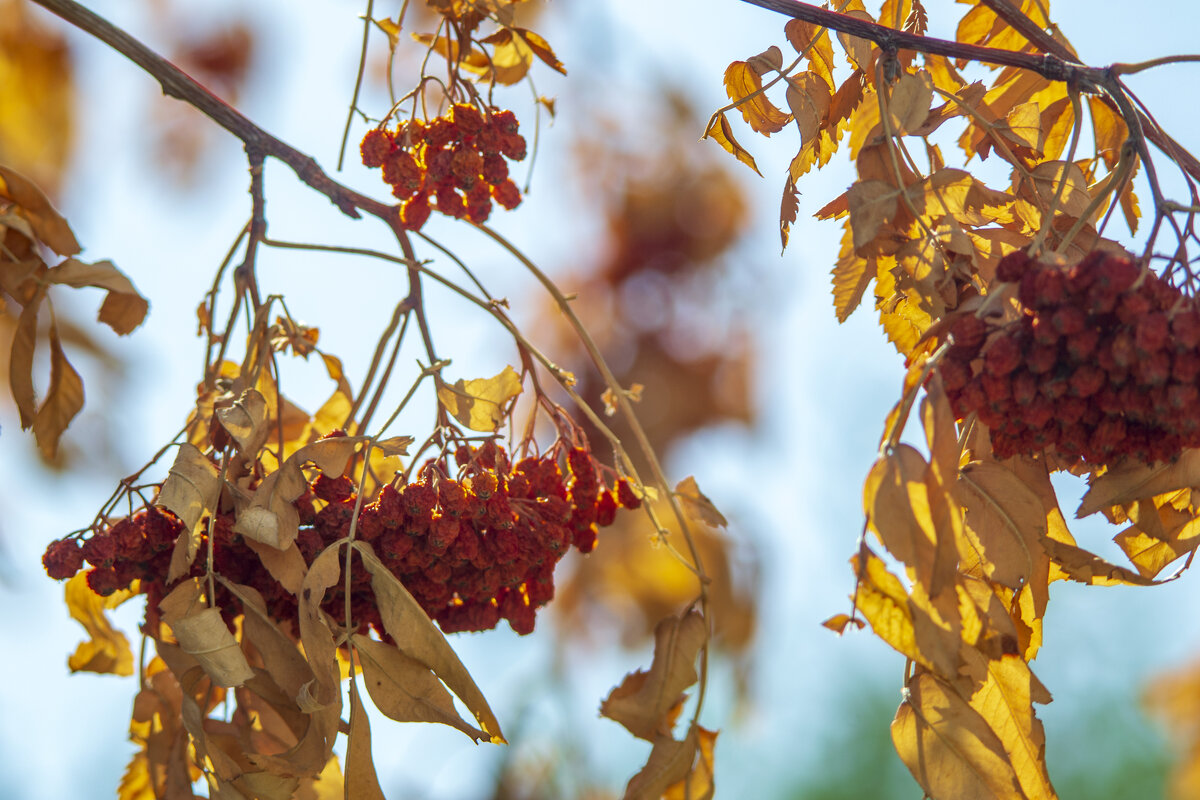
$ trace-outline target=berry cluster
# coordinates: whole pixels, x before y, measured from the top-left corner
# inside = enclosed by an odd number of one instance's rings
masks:
[[[1052,262],[1034,261],[1019,250],[1005,257],[996,270],[999,281],[1018,282],[1018,297],[1025,311],[1018,321],[996,328],[975,317],[960,318],[951,328],[951,346],[939,368],[952,406],[961,419],[973,411],[990,429],[993,449],[998,458],[1031,453],[1053,446],[1062,456],[1104,465],[1126,455],[1148,463],[1173,459],[1184,447],[1200,447],[1200,310],[1194,300],[1154,273],[1141,270],[1128,256],[1096,251],[1068,270]]]
[[[471,104],[454,104],[445,115],[426,123],[419,119],[400,122],[395,129],[374,128],[363,137],[360,149],[363,163],[370,168],[382,168],[384,182],[392,186],[392,194],[402,201],[400,215],[405,227],[413,231],[421,228],[434,208],[445,215],[481,223],[489,217],[493,200],[506,209],[515,208],[521,201],[520,190],[510,178],[506,159],[520,161],[526,157],[526,141],[518,132],[519,124],[513,112],[508,110],[481,112]]]
[[[504,448],[490,441],[478,448],[461,447],[455,458],[460,468],[458,480],[450,477],[438,463],[428,463],[417,480],[399,488],[387,484],[374,500],[361,509],[355,537],[371,543],[376,553],[445,632],[490,630],[503,618],[521,635],[533,631],[536,610],[554,597],[553,567],[572,545],[585,554],[594,548],[598,528],[613,523],[618,507],[635,508],[641,503],[628,481],[619,480],[612,491],[607,488],[589,451],[565,447],[566,476],[561,472],[557,450],[511,464]],[[94,592],[105,596],[140,579],[151,617],[171,587],[164,584],[175,539],[183,526],[171,515],[149,507],[81,543],[71,539],[53,542],[42,559],[49,575],[61,579],[74,575],[86,561],[91,567],[86,578]],[[296,544],[309,563],[330,544],[348,535],[356,499],[350,478],[318,475],[307,493],[296,501],[302,524]],[[230,512],[220,514],[214,524],[214,569],[232,582],[251,586],[262,595],[272,616],[281,622],[296,619],[297,599],[271,577],[240,535],[233,531],[235,516]],[[371,626],[384,633],[368,574],[356,555],[352,563],[350,609],[362,632]],[[327,594],[322,608],[336,621],[345,622],[345,585],[339,581]],[[238,600],[219,587],[217,603],[230,622],[240,610]],[[202,575],[204,559],[196,559],[191,576]]]

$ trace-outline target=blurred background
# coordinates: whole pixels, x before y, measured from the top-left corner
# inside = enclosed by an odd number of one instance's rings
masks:
[[[861,485],[876,452],[883,417],[898,396],[904,366],[866,308],[840,326],[833,315],[829,281],[841,230],[811,216],[853,180],[839,159],[800,182],[800,214],[781,258],[776,215],[787,164],[798,143],[792,129],[767,140],[737,128],[766,178],[758,177],[701,136],[709,113],[726,102],[721,79],[727,63],[785,43],[781,17],[733,0],[612,1],[550,4],[531,15],[571,74],[567,79],[535,65],[536,94],[556,100],[553,120],[543,111],[528,199],[493,224],[559,281],[625,384],[645,384],[640,413],[673,481],[693,475],[731,523],[703,535],[719,636],[702,724],[722,730],[716,749],[718,798],[918,798],[921,792],[893,753],[887,728],[899,700],[904,660],[865,631],[838,638],[819,622],[848,608],[854,579],[848,564],[862,526]],[[113,797],[133,748],[126,740],[134,680],[67,672],[66,658],[82,635],[39,562],[48,541],[87,524],[113,489],[177,432],[192,405],[205,351],[195,332],[195,310],[250,211],[246,162],[239,143],[197,113],[161,95],[156,83],[123,58],[23,0],[0,0],[0,161],[37,180],[70,221],[88,260],[112,259],[152,302],[147,323],[121,340],[93,320],[100,292],[55,297],[68,352],[87,383],[87,404],[50,464],[42,459],[4,391],[0,398],[0,634],[7,646],[0,673],[0,798]],[[510,748],[473,747],[449,729],[375,721],[372,739],[381,782],[391,797],[442,799],[618,797],[649,748],[597,713],[598,702],[627,672],[649,664],[654,622],[689,602],[693,585],[629,522],[604,531],[597,552],[559,565],[559,595],[528,638],[505,629],[452,640],[504,724]],[[1051,775],[1063,798],[1163,797],[1180,741],[1146,713],[1141,698],[1168,670],[1185,670],[1200,653],[1194,578],[1151,589],[1101,589],[1055,583],[1036,671],[1056,699],[1043,710]],[[90,7],[165,55],[265,128],[333,170],[359,59],[363,2],[91,2]],[[406,289],[403,276],[378,261],[269,249],[260,255],[260,286],[285,296],[293,317],[320,328],[322,349],[340,356],[351,379],[365,374],[377,338]],[[1101,14],[1086,0],[1055,0],[1051,14],[1088,64],[1135,61],[1194,49],[1194,10],[1182,0]],[[426,231],[469,265],[549,356],[578,374],[581,393],[599,407],[601,388],[553,307],[514,261],[476,233],[436,218]],[[277,164],[267,164],[267,216],[272,238],[393,251],[382,225],[346,219]],[[440,353],[453,359],[452,378],[491,375],[514,357],[492,322],[431,288],[430,310]],[[1134,75],[1130,84],[1164,127],[1187,146],[1197,121],[1190,90],[1193,65]],[[374,29],[360,106],[377,117],[386,110],[386,37]],[[284,391],[303,408],[316,408],[331,389],[321,364],[290,364]],[[362,118],[355,119],[342,182],[386,200],[378,175],[356,165]],[[497,102],[515,109],[532,144],[534,100],[519,86],[498,91]],[[951,37],[964,6],[929,2],[930,35]],[[1073,525],[1074,535],[1097,548],[1114,532],[1090,520]],[[142,610],[132,601],[114,615],[132,639]],[[1057,485],[1068,516],[1082,489],[1064,480]],[[14,320],[0,314],[0,375]],[[418,253],[449,273],[453,265],[427,246]],[[399,2],[374,3],[374,17],[396,16]]]

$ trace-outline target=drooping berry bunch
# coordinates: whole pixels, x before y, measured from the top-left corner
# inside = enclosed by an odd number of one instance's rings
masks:
[[[491,630],[503,618],[521,635],[533,631],[536,611],[554,596],[553,567],[572,545],[585,554],[595,548],[597,529],[613,523],[618,507],[637,508],[641,501],[623,478],[609,491],[587,449],[564,447],[511,464],[504,448],[490,441],[478,448],[462,447],[456,455],[460,475],[452,479],[438,463],[426,464],[417,480],[397,488],[389,484],[361,510],[355,537],[367,542],[431,617],[447,632]],[[175,541],[183,526],[170,514],[150,507],[81,542],[70,539],[53,542],[42,559],[50,576],[67,579],[88,563],[87,581],[96,594],[107,595],[140,579],[140,590],[147,594],[149,616],[172,587],[165,582]],[[318,475],[296,504],[302,523],[296,543],[308,563],[328,546],[348,535],[356,501],[353,482],[347,477]],[[214,523],[214,569],[228,580],[257,589],[273,618],[285,623],[296,618],[297,599],[277,582],[234,528],[234,512],[222,512]],[[372,626],[384,633],[368,574],[356,555],[352,562],[350,611],[361,632]],[[339,581],[327,594],[322,608],[340,624],[345,621],[345,585]],[[229,622],[240,612],[240,602],[223,588],[218,588],[217,604]],[[189,576],[202,575],[204,559],[196,559]],[[566,463],[566,474],[560,469],[560,454]]]
[[[394,129],[374,128],[363,137],[360,149],[363,163],[370,168],[382,168],[384,181],[391,186],[393,195],[402,201],[401,219],[406,229],[415,230],[421,228],[434,208],[445,215],[481,223],[489,217],[493,201],[507,209],[515,208],[521,201],[520,191],[509,175],[507,159],[519,161],[526,157],[525,138],[518,133],[519,123],[511,110],[490,110],[485,114],[471,104],[453,104],[446,115],[426,123],[419,119],[401,121]]]
[[[1063,456],[1103,465],[1126,455],[1148,463],[1172,459],[1185,447],[1200,447],[1200,309],[1195,300],[1153,272],[1143,270],[1126,255],[1095,251],[1069,269],[1049,261],[1035,261],[1020,251],[1005,256],[996,270],[999,281],[1018,282],[1018,298],[1025,311],[1018,321],[996,328],[975,317],[963,317],[951,327],[951,346],[939,368],[952,406],[961,419],[973,411],[989,428],[994,452],[1000,458],[1033,453],[1052,446]]]

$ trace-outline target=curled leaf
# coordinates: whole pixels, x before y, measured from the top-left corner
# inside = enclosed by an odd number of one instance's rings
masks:
[[[216,685],[224,687],[240,686],[254,675],[237,640],[224,623],[219,608],[207,607],[197,613],[176,620],[170,625],[181,648],[196,659]]]
[[[510,401],[521,393],[522,386],[520,377],[511,366],[506,366],[502,372],[490,378],[465,381],[459,378],[452,386],[440,381],[437,390],[438,398],[447,411],[460,422],[472,430],[494,433],[501,425],[509,409]]]

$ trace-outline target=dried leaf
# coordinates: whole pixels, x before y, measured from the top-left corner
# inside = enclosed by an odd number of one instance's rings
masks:
[[[553,69],[561,74],[566,75],[567,71],[564,66],[559,60],[546,40],[534,31],[523,28],[513,28],[514,32],[523,38],[525,42],[537,57]]]
[[[173,464],[155,502],[159,506],[166,508],[182,521],[186,531],[194,530],[206,512],[217,499],[220,481],[218,470],[199,449],[187,442],[180,446]]]
[[[683,741],[678,741],[667,735],[661,735],[655,738],[653,748],[646,764],[627,784],[623,800],[659,800],[669,787],[686,780],[691,772],[698,748],[697,736],[693,730]]]
[[[254,389],[245,389],[230,407],[215,409],[215,415],[222,426],[236,442],[239,451],[248,461],[254,457],[270,435],[269,418],[269,410],[265,399],[261,393]]]
[[[351,706],[348,739],[346,754],[345,797],[366,800],[386,800],[379,785],[371,752],[371,739],[369,719],[359,697],[356,682],[352,680],[350,686],[350,698]]]
[[[365,437],[338,436],[319,440],[297,450],[284,462],[280,468],[263,479],[255,493],[251,504],[240,512],[234,526],[235,532],[280,550],[285,550],[293,544],[299,528],[299,515],[292,503],[306,491],[308,483],[302,470],[303,466],[311,461],[325,476],[336,477],[342,475],[358,444],[365,441]]]
[[[962,469],[956,491],[965,511],[965,524],[983,551],[981,555],[983,567],[989,579],[1016,589],[1029,578],[1042,551],[1040,540],[1046,533],[1046,518],[1038,495],[1002,463],[993,461],[973,462]]]
[[[72,257],[48,271],[47,278],[54,283],[80,288],[87,286],[106,289],[107,293],[100,310],[99,320],[108,325],[119,335],[125,335],[131,332],[144,321],[149,306],[148,302],[136,289],[128,277],[109,261],[104,261],[88,264]]]
[[[929,797],[962,800],[992,800],[998,798],[1024,799],[1017,777],[1000,740],[980,715],[947,684],[930,673],[921,671],[908,682],[906,700],[900,706],[892,726],[893,742],[900,757]]]
[[[14,170],[0,164],[0,197],[15,204],[17,214],[28,221],[39,241],[59,255],[70,256],[79,253],[81,249],[68,223],[53,207],[49,200],[33,182]]]
[[[790,119],[768,99],[762,91],[761,77],[745,61],[735,61],[728,66],[724,75],[724,82],[728,96],[736,103],[745,120],[754,131],[768,136],[783,129]]]
[[[87,584],[86,572],[79,572],[67,582],[64,588],[65,601],[70,615],[83,626],[91,638],[87,641],[80,643],[68,660],[68,666],[72,672],[82,671],[129,676],[133,674],[134,664],[128,641],[124,634],[112,627],[103,611],[115,608],[134,595],[131,590],[120,590],[106,597],[97,596]]]
[[[437,396],[446,410],[460,422],[472,430],[494,433],[502,424],[509,410],[510,403],[522,390],[520,375],[510,366],[506,366],[502,372],[491,378],[466,381],[460,379],[452,386],[439,381]]]
[[[313,672],[291,636],[283,631],[269,613],[261,595],[251,587],[235,584],[218,575],[216,579],[241,601],[243,606],[243,625],[244,637],[254,645],[266,670],[276,685],[292,700],[298,695],[302,686],[314,677]]]
[[[408,454],[408,447],[414,442],[414,438],[410,436],[395,436],[375,442],[375,447],[382,452],[384,456],[389,457],[403,456]]]
[[[398,648],[359,634],[353,634],[352,639],[359,655],[366,687],[376,707],[388,717],[399,722],[432,722],[448,725],[461,731],[476,741],[487,741],[489,737],[463,721],[455,709],[452,697],[426,665],[408,656]]]
[[[753,157],[747,150],[739,144],[733,134],[731,127],[723,112],[712,119],[702,138],[712,138],[720,144],[724,149],[761,176]]]
[[[837,35],[852,67],[867,72],[872,62],[872,42],[840,32]],[[850,0],[841,9],[842,14],[870,22],[875,20],[866,10],[861,0]]]
[[[175,620],[171,627],[182,650],[196,658],[215,684],[224,687],[240,686],[254,675],[237,640],[226,626],[218,608],[208,607],[194,614]]]
[[[700,491],[694,477],[689,476],[677,484],[673,492],[682,502],[683,508],[691,519],[713,527],[727,527],[728,522],[709,498]]]
[[[672,711],[681,703],[683,690],[699,680],[695,668],[696,657],[708,636],[706,622],[698,612],[693,611],[680,618],[668,617],[660,621],[655,631],[655,652],[650,670],[629,673],[601,704],[600,713],[620,723],[635,736],[654,742],[662,738],[670,739],[673,718]]]
[[[858,618],[842,613],[838,613],[821,623],[823,626],[841,635],[850,624],[854,625],[856,629],[861,630],[864,626],[864,621]]]
[[[698,745],[696,761],[686,779],[668,788],[663,795],[663,800],[710,800],[715,793],[714,772],[714,756],[715,742],[719,732],[705,729],[697,726],[695,731]]]
[[[341,544],[332,544],[324,549],[313,561],[304,579],[299,599],[299,624],[301,640],[307,660],[316,680],[323,687],[323,694],[313,694],[315,701],[321,705],[340,702],[340,673],[337,665],[336,648],[333,639],[334,633],[321,607],[326,591],[341,578]]]
[[[368,543],[356,540],[352,546],[359,551],[366,568],[371,574],[371,584],[385,628],[401,651],[431,669],[468,708],[492,743],[501,744],[504,740],[498,723],[482,693],[454,651],[417,602],[386,565],[379,560]]]
[[[14,331],[9,360],[9,383],[12,394],[18,408],[22,430],[32,426],[36,417],[36,397],[33,384],[32,370],[37,337],[37,318],[41,302],[45,297],[46,292],[45,287],[39,286],[30,300],[23,306]]]
[[[785,184],[782,198],[780,215],[781,251],[786,250],[789,238],[790,228],[796,221],[799,207],[799,194],[790,175]]]
[[[875,239],[883,225],[896,217],[900,192],[884,181],[874,180],[863,181],[859,180],[851,186],[848,193],[849,226],[853,233],[853,245],[856,252]]]
[[[831,87],[824,78],[811,71],[788,77],[787,102],[800,133],[802,143],[806,143],[816,137],[823,126],[827,121],[832,102],[832,92]]]
[[[57,453],[58,443],[62,434],[84,405],[83,382],[79,375],[67,360],[60,339],[57,322],[52,318],[50,333],[50,355],[51,367],[50,382],[43,402],[37,412],[32,427],[42,457],[48,460],[53,459]]]
[[[1110,507],[1130,504],[1140,499],[1153,497],[1184,488],[1200,485],[1200,449],[1186,449],[1175,462],[1147,465],[1133,459],[1128,459],[1110,468],[1103,474],[1090,479],[1089,488],[1076,512],[1076,517],[1081,518]]]

